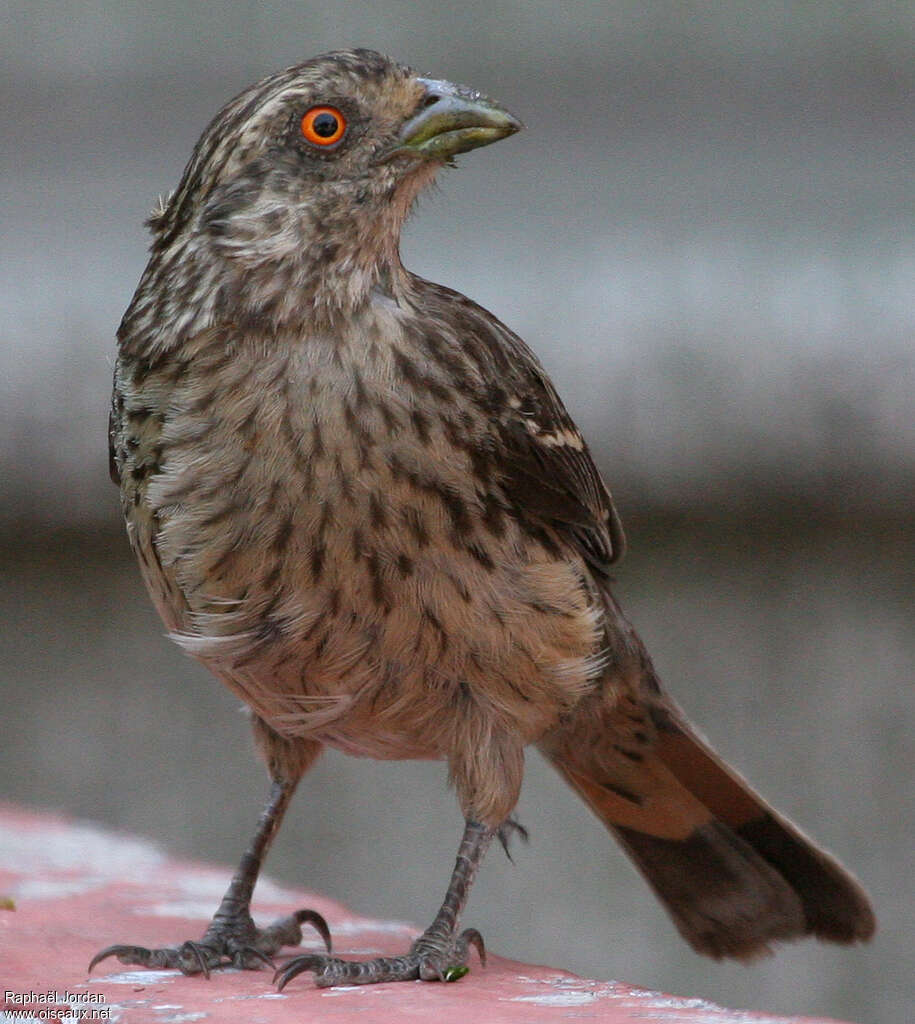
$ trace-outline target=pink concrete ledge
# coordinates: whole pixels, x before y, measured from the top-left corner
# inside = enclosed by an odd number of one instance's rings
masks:
[[[456,984],[405,983],[318,990],[304,974],[279,995],[272,985],[270,971],[222,971],[207,979],[185,977],[175,971],[132,969],[112,959],[99,965],[91,979],[85,969],[94,952],[113,941],[141,941],[162,945],[201,934],[228,881],[230,869],[169,859],[148,842],[59,817],[0,805],[0,1021],[118,1021],[127,1024],[173,1024],[202,1021],[266,1024],[322,1020],[345,1022],[433,1021],[437,1024],[532,1024],[585,1019],[613,1024],[754,1024],[784,1024],[786,1018],[730,1011],[700,1000],[673,997],[617,983],[583,979],[560,970],[522,964],[491,955],[485,970],[475,965],[470,975]],[[262,878],[257,890],[254,910],[257,920],[269,921],[296,906],[311,906],[326,916],[339,953],[363,956],[400,953],[417,930],[412,925],[359,918],[339,904],[315,895],[282,888]],[[320,950],[320,939],[305,938],[303,948]]]

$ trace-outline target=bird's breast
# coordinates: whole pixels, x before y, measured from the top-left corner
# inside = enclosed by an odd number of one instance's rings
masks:
[[[487,423],[432,373],[388,309],[348,336],[250,343],[195,361],[170,395],[160,437],[162,469],[146,486],[144,506],[155,527],[156,559],[182,606],[169,608],[174,639],[217,672],[281,733],[317,735],[328,742],[377,756],[434,756],[446,750],[455,708],[485,705],[490,719],[534,739],[592,682],[600,647],[598,617],[583,567],[574,558],[558,559],[524,534],[490,479],[481,479],[473,447],[484,442]]]

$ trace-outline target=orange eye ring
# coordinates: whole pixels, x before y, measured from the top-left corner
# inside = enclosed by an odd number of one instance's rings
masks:
[[[316,106],[308,110],[301,121],[301,133],[306,140],[313,145],[323,148],[332,146],[341,140],[346,131],[347,123],[345,118],[339,110],[330,106]]]

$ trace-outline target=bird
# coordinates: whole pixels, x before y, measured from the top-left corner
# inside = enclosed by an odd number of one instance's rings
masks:
[[[113,955],[125,963],[205,974],[222,967],[263,968],[313,926],[327,949],[293,956],[274,975],[280,988],[307,971],[318,987],[406,980],[455,980],[468,972],[472,950],[485,962],[483,935],[460,924],[473,879],[492,840],[511,837],[527,747],[538,748],[619,842],[693,950],[713,958],[755,959],[780,942],[806,936],[848,945],[871,938],[876,922],[867,895],[851,874],[773,808],[712,750],[664,687],[641,640],[613,595],[611,571],[625,550],[624,528],[587,445],[534,352],[493,314],[457,292],[410,273],[400,260],[399,233],[418,196],[456,156],[514,135],[523,125],[500,104],[473,89],[431,78],[369,49],[327,53],[264,78],[231,100],[202,133],[177,187],[152,213],[150,258],[120,326],[109,427],[111,473],[143,579],[172,640],[211,670],[247,707],[270,780],[269,800],[224,898],[203,937],[156,949],[121,943],[101,949],[88,968]],[[447,894],[433,922],[402,955],[361,961],[335,956],[325,919],[307,907],[260,929],[250,915],[253,886],[298,783],[325,746],[369,758],[444,760],[465,824]]]

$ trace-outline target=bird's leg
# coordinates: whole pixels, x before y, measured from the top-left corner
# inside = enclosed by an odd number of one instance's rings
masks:
[[[497,830],[491,829],[477,822],[467,821],[448,889],[441,907],[429,928],[416,940],[406,955],[395,957],[383,957],[361,962],[344,960],[324,954],[307,954],[295,957],[278,971],[275,979],[280,990],[299,973],[314,971],[317,987],[324,987],[394,981],[425,980],[454,981],[467,974],[470,947],[476,948],[481,960],[485,965],[485,950],[482,936],[473,928],[458,933],[459,920],[477,870]]]
[[[272,966],[271,956],[287,945],[297,945],[301,942],[303,924],[309,923],[318,931],[330,952],[331,944],[329,930],[324,918],[314,910],[300,910],[262,929],[256,928],[250,913],[252,893],[263,861],[282,820],[298,782],[276,779],[273,783],[267,804],[259,820],[256,831],[207,930],[200,940],[189,940],[177,946],[154,949],[131,945],[112,945],[100,951],[90,962],[89,971],[103,959],[115,955],[122,963],[154,968],[176,968],[187,974],[203,973],[207,977],[212,969],[228,966],[253,970],[263,965]]]

